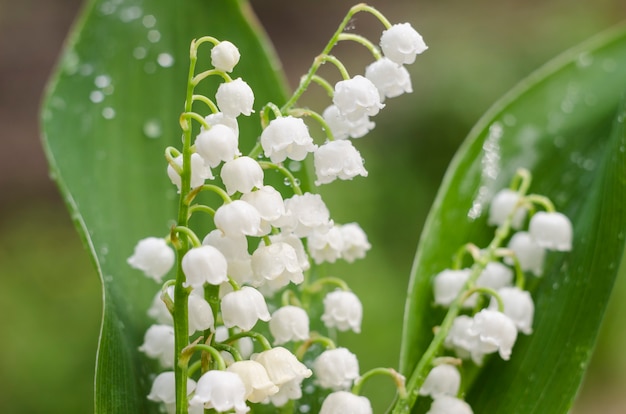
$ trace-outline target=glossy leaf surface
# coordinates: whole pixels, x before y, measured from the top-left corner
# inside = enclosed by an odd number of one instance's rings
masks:
[[[493,236],[493,228],[486,225],[486,218],[490,199],[497,190],[507,187],[517,168],[528,168],[533,176],[532,193],[543,194],[552,199],[557,209],[570,217],[574,226],[575,237],[573,251],[566,253],[550,252],[542,280],[530,280],[536,306],[534,332],[531,336],[519,335],[510,362],[494,357],[488,360],[481,372],[469,370],[467,398],[475,413],[566,413],[572,404],[592,352],[605,309],[622,260],[626,230],[626,138],[624,126],[624,109],[620,104],[626,85],[626,30],[621,28],[601,36],[562,55],[529,77],[502,99],[480,120],[452,161],[424,229],[414,264],[406,307],[400,366],[403,373],[409,374],[432,339],[432,328],[442,321],[443,311],[433,306],[432,276],[451,265],[452,256],[462,244],[469,242],[485,247]],[[419,402],[413,412],[426,412],[429,402]]]
[[[145,400],[151,386],[149,375],[155,369],[138,350],[150,321],[145,312],[160,287],[125,263],[138,239],[150,236],[165,237],[176,215],[177,191],[165,174],[166,164],[163,154],[167,145],[179,147],[181,134],[177,116],[183,111],[191,39],[207,35],[230,40],[245,52],[232,77],[244,77],[256,93],[255,109],[269,100],[281,105],[284,100],[284,83],[273,55],[246,2],[234,0],[208,1],[126,0],[122,1],[92,1],[87,4],[73,32],[44,102],[43,116],[44,145],[51,164],[51,174],[60,187],[76,224],[90,251],[103,284],[103,320],[97,360],[95,391],[95,413],[134,413],[158,412],[158,406]],[[240,119],[241,138],[240,144],[244,151],[252,147],[260,131],[258,120]],[[208,69],[210,62],[209,47],[200,50],[198,70]],[[215,93],[216,84],[209,82],[203,91],[210,96]]]

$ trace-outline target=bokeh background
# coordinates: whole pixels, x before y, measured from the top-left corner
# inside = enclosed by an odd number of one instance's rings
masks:
[[[414,93],[388,102],[388,108],[376,119],[377,129],[358,143],[370,177],[325,187],[325,198],[337,222],[359,221],[366,230],[374,247],[367,259],[351,266],[337,265],[331,268],[335,275],[345,277],[364,302],[365,315],[362,335],[344,335],[341,340],[360,356],[362,371],[377,366],[396,366],[403,308],[409,271],[422,225],[450,158],[478,118],[499,97],[536,68],[560,52],[625,19],[626,3],[622,0],[419,0],[372,1],[392,21],[410,21],[424,36],[430,48],[412,68]],[[0,281],[0,413],[92,413],[93,374],[101,311],[101,285],[50,179],[39,141],[38,116],[40,98],[65,38],[82,2],[78,0],[0,0]],[[341,0],[251,0],[254,8],[275,44],[293,87],[322,47],[352,2]],[[626,329],[626,277],[619,279],[589,373],[572,414],[602,413],[626,413]],[[359,72],[369,57],[357,47],[336,52]],[[364,392],[392,393],[385,380],[375,380]],[[381,28],[373,28],[372,38],[376,38]],[[384,403],[376,402],[378,413]],[[309,99],[317,99],[314,90]]]

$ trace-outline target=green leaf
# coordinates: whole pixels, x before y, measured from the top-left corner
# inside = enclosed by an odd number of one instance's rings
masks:
[[[53,178],[57,181],[77,226],[91,254],[103,284],[103,319],[98,352],[95,388],[95,413],[135,413],[157,412],[157,405],[146,400],[151,385],[149,375],[154,368],[138,350],[149,322],[145,312],[160,287],[126,264],[136,242],[146,236],[166,236],[176,215],[177,195],[165,172],[164,148],[169,145],[180,147],[181,132],[177,120],[184,107],[190,43],[193,38],[209,35],[234,42],[244,53],[232,77],[243,76],[256,93],[256,111],[265,102],[272,101],[279,105],[285,100],[285,85],[272,52],[246,1],[227,0],[215,1],[128,0],[123,2],[93,1],[88,3],[72,34],[57,72],[50,85],[42,111],[43,139]],[[241,119],[240,126],[243,150],[250,150],[261,130],[257,120]],[[208,47],[199,51],[199,69],[209,68],[210,58]],[[206,94],[215,93],[216,83],[206,86]]]
[[[486,225],[486,214],[491,195],[508,184],[516,169],[522,167],[529,169],[534,177],[531,192],[548,196],[573,222],[575,234],[573,251],[566,253],[549,253],[544,275],[533,294],[536,306],[534,332],[531,336],[520,335],[508,363],[495,356],[488,360],[480,373],[469,370],[467,399],[476,413],[566,413],[571,406],[589,361],[608,300],[624,254],[624,237],[626,233],[626,135],[624,127],[625,109],[619,105],[626,87],[626,29],[622,27],[567,52],[533,74],[492,107],[471,132],[451,163],[424,229],[414,263],[406,308],[400,366],[402,373],[409,375],[432,339],[432,329],[442,321],[443,311],[434,307],[431,282],[435,274],[450,266],[452,256],[461,245],[471,242],[483,247],[493,238],[493,229]],[[413,412],[425,412],[429,403],[422,400]]]

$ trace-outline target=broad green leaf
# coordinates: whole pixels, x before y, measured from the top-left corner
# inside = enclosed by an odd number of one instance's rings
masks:
[[[516,169],[522,167],[529,169],[534,177],[530,192],[547,195],[573,221],[575,236],[573,251],[566,253],[549,253],[543,278],[529,281],[537,287],[533,294],[536,306],[534,333],[530,336],[520,335],[508,363],[496,357],[489,359],[480,373],[470,370],[467,399],[476,413],[566,413],[572,404],[592,352],[608,299],[622,260],[626,230],[626,138],[624,126],[624,108],[619,105],[626,87],[626,29],[620,27],[562,55],[526,79],[501,100],[479,121],[452,162],[423,231],[414,264],[406,307],[400,366],[402,373],[409,374],[432,339],[432,329],[442,321],[443,311],[433,306],[432,276],[451,265],[452,254],[464,243],[471,242],[483,247],[493,238],[493,228],[487,227],[486,218],[490,198],[499,189],[507,186]],[[429,402],[420,402],[413,412],[425,412]]]
[[[270,100],[280,105],[284,100],[284,83],[271,50],[246,1],[228,0],[213,1],[125,0],[121,1],[92,1],[88,3],[72,34],[56,74],[50,85],[43,107],[43,140],[53,176],[61,189],[76,224],[90,251],[103,284],[103,319],[97,359],[95,390],[95,413],[135,413],[157,412],[157,406],[145,400],[150,388],[149,375],[154,368],[138,350],[149,322],[146,311],[159,286],[128,266],[126,262],[138,240],[148,236],[166,236],[176,215],[177,195],[165,172],[164,148],[169,145],[180,147],[181,132],[177,120],[184,106],[190,40],[207,35],[234,42],[244,53],[232,76],[244,78],[256,92],[255,110]],[[257,120],[244,119],[240,121],[242,148],[249,151],[261,130]],[[200,50],[198,69],[202,70],[210,66],[208,48]],[[208,96],[215,92],[216,83],[206,87]]]

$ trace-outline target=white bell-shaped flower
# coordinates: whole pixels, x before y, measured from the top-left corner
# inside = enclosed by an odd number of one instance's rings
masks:
[[[531,236],[539,246],[549,250],[564,251],[570,251],[572,247],[573,230],[571,222],[568,217],[558,212],[536,212],[530,220],[529,228],[529,232]]]
[[[366,67],[365,76],[368,79],[376,86],[380,94],[381,103],[386,98],[391,98],[399,96],[405,93],[409,93],[413,92],[409,73],[405,67],[394,62],[388,58],[384,57],[377,60]]]
[[[471,271],[470,269],[462,269],[458,270],[446,269],[436,275],[433,282],[434,290],[434,299],[436,304],[443,306],[449,306],[454,301],[469,278]]]
[[[214,330],[214,316],[211,308],[208,302],[201,296],[192,292],[188,297],[188,319],[189,335],[193,335],[196,331],[204,331],[209,329]]]
[[[461,376],[457,367],[449,364],[441,364],[432,368],[419,391],[420,395],[424,396],[428,395],[435,399],[443,395],[453,396],[453,397],[457,395],[461,384]]]
[[[317,179],[314,184],[318,186],[329,183],[333,181],[337,178],[344,180],[350,180],[358,175],[367,177],[368,173],[364,167],[362,158],[358,151],[349,140],[337,140],[330,141],[319,147],[314,153],[314,163]]]
[[[526,217],[527,212],[527,208],[519,204],[522,197],[517,192],[507,188],[496,193],[490,205],[488,220],[488,225],[502,225],[510,214],[515,210],[511,224],[512,228],[517,229],[521,228]]]
[[[307,237],[314,231],[325,232],[333,225],[330,219],[330,212],[319,194],[305,193],[302,195],[295,195],[285,201],[285,206],[286,214],[277,225],[286,233],[292,232],[298,237]]]
[[[417,54],[421,54],[428,49],[421,35],[408,23],[403,23],[394,25],[383,32],[380,41],[381,48],[385,56],[397,64],[412,64],[415,60]]]
[[[231,195],[238,191],[244,194],[249,192],[256,188],[261,188],[263,185],[263,179],[264,175],[263,170],[259,163],[254,159],[247,156],[242,156],[226,162],[222,167],[220,175],[225,186],[228,194]]]
[[[468,403],[462,400],[452,396],[444,395],[433,400],[430,409],[426,414],[473,414],[472,410]]]
[[[214,409],[218,412],[230,412],[230,410],[234,410],[236,414],[242,414],[247,412],[251,409],[246,405],[245,399],[246,391],[245,386],[241,378],[234,372],[211,370],[203,374],[198,381],[194,395],[189,403],[192,406],[201,406]]]
[[[356,120],[352,121],[349,120],[342,115],[339,109],[336,105],[331,105],[325,109],[322,116],[328,125],[333,135],[334,139],[339,140],[350,138],[360,138],[364,136],[375,127],[375,123],[371,121],[368,115],[366,114]]]
[[[370,401],[365,397],[356,395],[346,391],[337,391],[328,395],[325,399],[320,410],[319,414],[372,414],[373,410]]]
[[[228,344],[234,346],[238,349],[243,359],[247,359],[253,354],[254,350],[254,343],[252,338],[246,336],[238,339],[233,343]],[[214,337],[216,342],[218,343],[226,341],[230,335],[228,328],[223,325],[221,325],[216,328]],[[227,362],[234,362],[232,355],[225,351],[220,352]],[[229,357],[232,360],[227,361]]]
[[[274,340],[274,345],[281,345],[290,341],[303,341],[309,338],[309,317],[305,310],[299,307],[293,306],[283,306],[274,312],[269,323],[269,328]]]
[[[252,90],[248,84],[240,78],[238,78],[232,81],[220,84],[216,93],[216,99],[219,109],[227,116],[235,118],[241,114],[248,116],[253,112],[254,94]]]
[[[345,347],[327,350],[320,354],[313,364],[313,370],[318,383],[322,387],[332,389],[336,391],[341,390],[348,390],[359,376],[359,363],[357,357]]]
[[[207,245],[190,249],[183,257],[182,262],[182,270],[186,277],[184,285],[196,288],[201,287],[206,283],[214,285],[218,285],[228,280],[227,273],[227,262],[225,257],[219,250],[212,246]]]
[[[506,286],[510,286],[512,284],[514,275],[512,269],[499,262],[489,262],[481,273],[476,281],[476,285],[479,287],[487,287],[496,290]]]
[[[503,287],[497,291],[503,302],[504,308],[503,312],[507,316],[514,322],[518,330],[527,335],[531,335],[534,315],[534,302],[529,292],[515,287]],[[497,311],[498,305],[496,299],[492,297],[489,308]]]
[[[479,340],[478,351],[486,354],[498,351],[503,360],[509,360],[511,353],[517,337],[517,328],[513,320],[503,313],[489,309],[483,309],[473,317],[474,321],[472,325],[469,329],[471,334],[477,334]]]
[[[302,378],[296,378],[281,385],[278,392],[270,397],[271,404],[277,407],[281,407],[291,400],[299,400],[302,396],[302,386],[301,384],[303,380]]]
[[[253,360],[263,365],[267,371],[270,379],[273,383],[280,387],[284,384],[294,380],[301,380],[312,376],[312,371],[303,364],[288,350],[282,347],[276,347],[269,350],[267,350],[253,356]]]
[[[314,260],[316,264],[320,264],[324,262],[333,263],[342,256],[341,255],[344,248],[344,239],[338,226],[334,226],[324,233],[314,231],[307,239],[307,245],[309,253]]]
[[[227,261],[228,275],[232,278],[239,284],[250,283],[252,280],[251,256],[248,252],[248,244],[246,236],[242,234],[230,237],[225,235],[221,230],[215,229],[206,236],[203,241],[203,245],[209,245],[218,249],[225,257]]]
[[[255,279],[260,285],[267,281],[274,281],[274,287],[277,288],[285,286],[290,282],[297,284],[302,283],[304,279],[302,267],[300,267],[297,255],[293,247],[286,243],[279,242],[268,245],[261,244],[252,255],[252,268]]]
[[[156,376],[153,382],[150,393],[147,397],[150,401],[161,402],[167,404],[175,403],[176,399],[175,384],[175,375],[174,371],[165,371]],[[187,379],[187,395],[191,394],[195,389],[196,385],[195,381],[191,379]]]
[[[237,361],[228,366],[227,371],[236,373],[242,380],[245,386],[245,398],[252,403],[260,403],[267,399],[268,397],[277,393],[279,389],[274,383],[270,381],[269,377],[265,368],[258,362],[250,360],[245,360],[241,361]]]
[[[138,242],[134,249],[133,255],[127,259],[127,263],[134,268],[142,271],[147,276],[155,280],[156,282],[161,283],[163,278],[170,270],[173,266],[175,261],[175,255],[174,251],[163,238],[149,237],[143,239]]]
[[[222,316],[224,324],[227,328],[238,327],[244,331],[248,331],[252,329],[259,319],[263,321],[269,321],[271,318],[263,295],[257,290],[251,287],[245,286],[239,290],[228,293],[222,298],[221,307]]]
[[[213,179],[214,177],[209,167],[205,165],[205,160],[197,153],[193,153],[191,156],[191,176],[190,187],[195,188],[203,185],[206,179]],[[177,186],[179,193],[181,188],[181,177],[172,166],[168,164],[167,171],[168,176],[173,184]],[[173,160],[178,166],[182,168],[183,160],[183,156],[180,155]]]
[[[215,69],[227,72],[232,72],[233,69],[239,61],[240,57],[240,53],[237,47],[229,41],[222,41],[211,49],[211,62]]]
[[[285,208],[282,196],[273,186],[265,185],[254,191],[244,194],[240,199],[247,202],[256,208],[259,212],[263,221],[271,224],[280,219],[285,213]]]
[[[351,263],[358,259],[364,258],[366,253],[371,247],[366,234],[360,226],[356,223],[349,223],[340,226],[339,228],[343,241],[343,247],[341,251],[341,257],[348,262]]]
[[[374,84],[369,80],[361,75],[357,75],[351,79],[340,81],[335,85],[333,97],[333,102],[337,107],[342,115],[351,121],[355,121],[361,118],[363,115],[372,116],[376,115],[385,106],[381,102],[378,90]]]
[[[239,130],[238,123],[236,118],[227,116],[221,112],[217,112],[207,115],[204,119],[207,124],[212,127],[216,125],[223,125],[231,128],[234,133],[237,140],[239,135]],[[201,133],[205,130],[203,126],[201,126]]]
[[[240,154],[238,147],[238,136],[232,128],[224,124],[217,124],[206,130],[202,130],[196,138],[195,143],[196,151],[212,169],[216,167],[221,163],[232,160]]]
[[[352,330],[356,333],[360,333],[363,309],[360,301],[354,293],[347,291],[337,290],[327,294],[323,300],[324,308],[324,312],[321,318],[327,328],[331,328],[335,327],[340,331]]]
[[[522,271],[530,271],[536,276],[541,276],[543,273],[543,267],[546,253],[545,249],[539,246],[528,232],[516,232],[511,238],[508,244],[508,248],[514,253],[521,267]],[[509,257],[505,257],[504,260],[508,265],[513,265],[514,261]]]
[[[248,203],[241,200],[235,200],[219,207],[216,211],[214,217],[214,222],[216,227],[229,237],[239,237],[245,235],[255,236],[260,232],[261,218],[258,210]]]
[[[167,325],[151,325],[146,332],[144,336],[144,343],[139,347],[139,351],[143,352],[148,358],[158,359],[161,365],[166,368],[172,368],[174,365],[174,330],[173,326]]]
[[[458,356],[463,359],[467,359],[471,356],[472,360],[478,365],[482,364],[484,353],[479,350],[479,340],[478,335],[471,330],[474,322],[472,317],[465,315],[460,315],[454,319],[452,325],[444,342],[444,346],[449,349],[453,349]]]
[[[269,236],[272,243],[283,242],[291,245],[294,249],[298,258],[298,262],[303,271],[309,270],[310,266],[309,258],[306,252],[303,244],[301,239],[291,233],[284,233],[283,232]]]
[[[260,141],[266,157],[270,158],[273,163],[279,163],[288,158],[297,161],[301,161],[305,159],[308,153],[314,151],[316,147],[306,125],[302,119],[289,116],[273,119],[263,131],[261,135]]]

